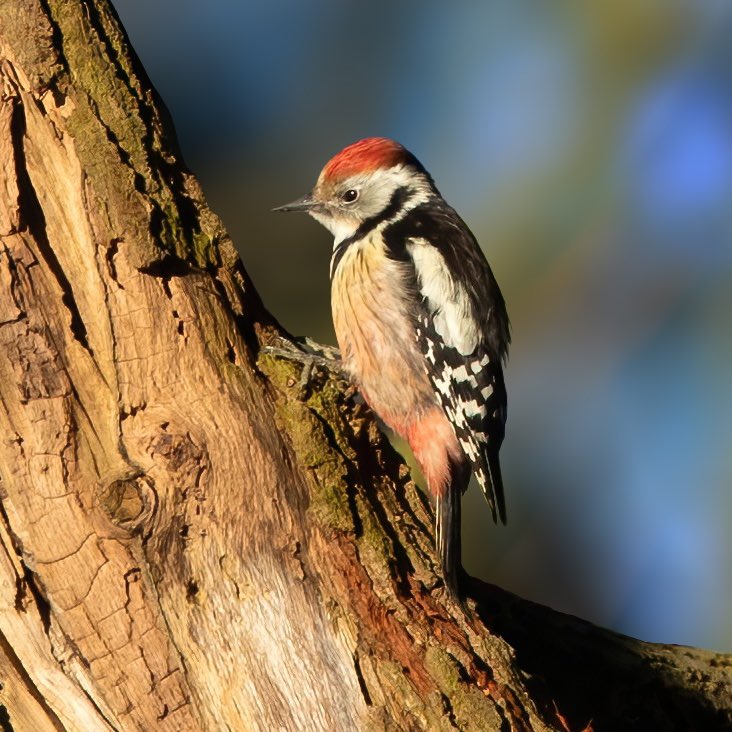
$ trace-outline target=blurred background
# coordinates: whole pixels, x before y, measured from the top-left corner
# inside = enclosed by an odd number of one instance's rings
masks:
[[[476,487],[471,487],[464,518],[466,565],[471,572],[528,598],[644,639],[732,650],[732,182],[732,6],[725,0],[618,0],[614,2],[500,0],[492,3],[388,2],[181,0],[115,0],[115,5],[156,88],[172,112],[185,158],[230,232],[266,304],[290,331],[334,344],[330,317],[328,267],[331,245],[329,234],[308,217],[273,215],[269,210],[308,191],[325,161],[345,145],[370,134],[397,138],[418,156],[482,242],[507,301],[514,330],[508,368],[509,420],[502,456],[510,525],[495,527]]]

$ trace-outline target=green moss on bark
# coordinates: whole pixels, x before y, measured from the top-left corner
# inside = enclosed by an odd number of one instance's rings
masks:
[[[461,677],[460,670],[456,659],[443,648],[433,645],[425,649],[425,668],[438,685],[442,694],[449,703],[451,715],[466,722],[459,728],[468,731],[486,731],[503,729],[503,721],[492,705],[486,703],[486,695],[475,685],[465,683]]]
[[[347,441],[337,430],[328,431],[321,415],[325,412],[337,411],[337,401],[343,399],[343,391],[327,381],[322,389],[316,390],[309,399],[302,401],[298,394],[301,371],[301,364],[264,354],[260,359],[259,366],[279,393],[275,401],[278,427],[288,436],[300,464],[313,473],[315,480],[309,510],[319,524],[343,531],[353,530],[353,520],[348,503],[346,484],[348,465],[340,447]],[[338,449],[333,449],[333,439]]]

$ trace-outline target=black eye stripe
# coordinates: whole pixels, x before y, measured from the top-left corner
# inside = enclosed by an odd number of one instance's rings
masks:
[[[383,211],[363,221],[356,232],[352,236],[347,238],[340,242],[334,251],[331,268],[331,277],[333,276],[343,255],[348,247],[355,242],[365,237],[382,222],[389,219],[398,213],[409,200],[413,194],[412,189],[401,187],[394,191],[388,205]],[[389,256],[394,256],[392,251]]]

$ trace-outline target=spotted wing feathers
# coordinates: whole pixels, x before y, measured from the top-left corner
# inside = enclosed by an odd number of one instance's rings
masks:
[[[424,366],[434,387],[437,400],[454,427],[455,433],[485,495],[495,518],[505,521],[505,506],[498,454],[504,435],[506,415],[506,394],[502,369],[510,339],[508,319],[502,295],[484,255],[470,230],[455,211],[437,193],[431,200],[412,209],[385,228],[384,233],[391,257],[403,262],[412,279],[417,340],[424,357]]]
[[[433,318],[426,311],[421,317],[417,333],[418,342],[425,357],[425,365],[439,403],[452,424],[459,442],[472,468],[492,512],[494,520],[498,518],[505,523],[505,505],[498,453],[503,438],[506,413],[506,395],[500,362],[496,363],[485,348],[478,346],[473,353],[466,356],[453,347],[446,345],[434,328]]]

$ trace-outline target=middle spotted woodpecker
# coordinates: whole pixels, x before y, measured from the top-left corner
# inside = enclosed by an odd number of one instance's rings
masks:
[[[330,268],[333,319],[344,367],[370,406],[389,428],[407,440],[420,466],[436,506],[436,543],[445,583],[452,594],[459,596],[461,499],[473,470],[494,516],[505,522],[505,506],[498,452],[504,437],[507,398],[502,369],[510,339],[505,303],[489,265],[469,228],[440,195],[430,175],[414,156],[396,142],[383,138],[367,138],[345,148],[325,165],[312,192],[276,211],[305,211],[329,229],[335,237]]]

